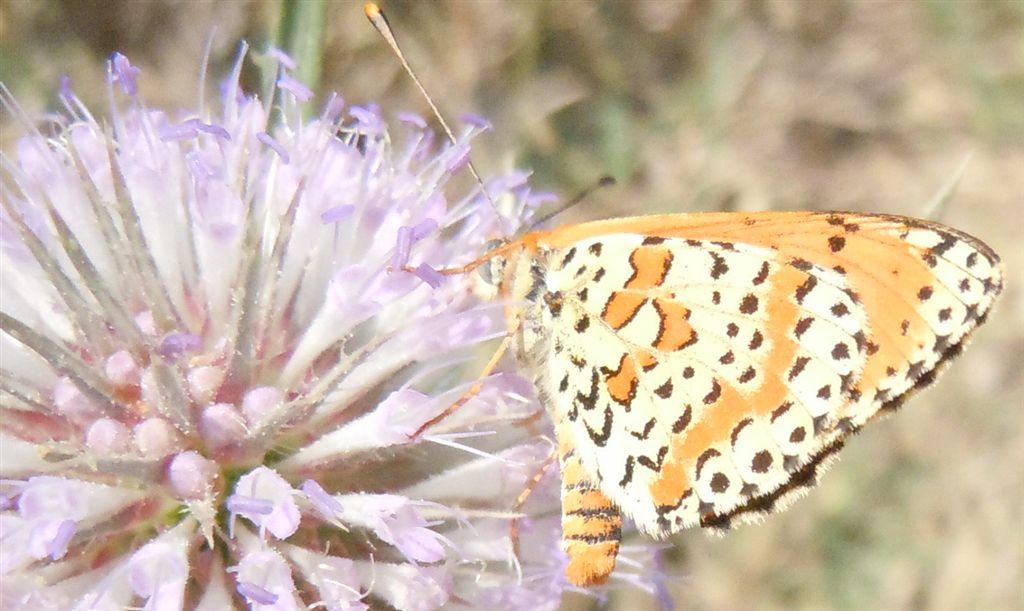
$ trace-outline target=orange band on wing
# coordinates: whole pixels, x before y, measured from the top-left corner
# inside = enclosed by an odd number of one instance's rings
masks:
[[[608,372],[605,379],[608,391],[613,400],[623,405],[629,406],[635,395],[638,383],[635,360],[627,354],[623,354],[617,370]]]
[[[655,298],[653,304],[660,318],[660,325],[657,336],[652,344],[654,348],[667,352],[675,351],[691,344],[696,338],[694,330],[687,321],[691,312],[679,302],[671,299]]]
[[[627,291],[618,291],[613,293],[606,303],[601,315],[602,319],[615,330],[621,329],[634,317],[647,300],[643,294]]]
[[[770,414],[779,407],[788,395],[789,391],[782,378],[784,372],[788,372],[796,356],[797,344],[790,335],[796,324],[800,315],[799,307],[789,298],[807,279],[807,273],[789,265],[784,265],[770,278],[773,293],[779,296],[767,299],[767,324],[765,328],[771,348],[763,367],[765,374],[761,379],[761,385],[751,393],[754,399],[751,411],[759,415]]]
[[[633,357],[640,368],[645,372],[658,363],[657,358],[650,352],[640,350],[633,353]]]
[[[700,420],[690,426],[686,435],[674,437],[668,455],[658,476],[650,485],[651,494],[657,504],[670,506],[677,504],[690,487],[689,470],[700,454],[715,443],[728,437],[737,422],[737,414],[747,411],[748,401],[731,385],[719,383],[716,400],[705,409]]]
[[[651,246],[640,246],[634,250],[630,256],[630,263],[633,269],[633,274],[625,285],[625,289],[644,290],[661,286],[667,274],[673,258],[672,254],[667,248]]]

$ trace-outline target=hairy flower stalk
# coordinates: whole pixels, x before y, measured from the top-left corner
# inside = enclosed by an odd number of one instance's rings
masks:
[[[287,74],[290,60],[280,53],[283,119],[272,127],[269,108],[239,90],[238,69],[226,80],[218,114],[173,115],[146,107],[136,88],[137,69],[119,54],[110,62],[111,115],[98,121],[65,86],[61,98],[67,111],[40,133],[6,94],[5,107],[27,130],[13,154],[3,156],[0,275],[0,464],[2,483],[0,608],[9,609],[359,609],[388,606],[399,609],[557,607],[565,583],[558,534],[556,469],[544,476],[524,509],[517,561],[508,532],[515,502],[551,450],[529,384],[511,372],[489,376],[479,396],[416,440],[411,434],[455,400],[473,381],[465,366],[505,332],[502,305],[478,300],[470,277],[442,277],[432,266],[463,263],[479,255],[486,239],[515,231],[544,197],[531,193],[521,172],[487,181],[487,196],[471,181],[461,194],[447,183],[466,166],[470,141],[486,124],[470,120],[455,144],[439,143],[421,118],[404,115],[391,131],[374,107],[346,107],[334,96],[311,122],[297,118],[313,94]],[[621,578],[653,591],[655,574],[649,561],[630,569]]]

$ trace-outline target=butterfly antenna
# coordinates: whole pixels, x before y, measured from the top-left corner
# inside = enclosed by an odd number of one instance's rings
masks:
[[[404,69],[426,101],[434,116],[438,121],[450,142],[456,143],[456,139],[454,134],[420,80],[416,75],[399,46],[396,38],[384,13],[376,3],[368,2],[364,6],[364,13],[370,22],[384,39],[397,57]],[[479,184],[483,193],[497,215],[497,208],[473,163],[470,159],[467,164],[472,175]]]
[[[611,186],[616,184],[616,180],[612,176],[604,175],[596,183],[588,187],[578,194],[557,208],[546,214],[531,224],[527,231],[531,231],[561,213],[582,201],[598,189]]]

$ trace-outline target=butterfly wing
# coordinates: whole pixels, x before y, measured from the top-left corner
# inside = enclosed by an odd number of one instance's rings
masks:
[[[575,446],[582,464],[594,474],[604,492],[647,533],[663,535],[694,524],[724,528],[731,519],[771,511],[793,492],[813,484],[815,472],[851,432],[932,380],[938,367],[956,353],[969,333],[983,320],[1003,283],[997,256],[980,241],[941,225],[902,217],[832,213],[680,214],[592,223],[528,235],[524,245],[545,261],[539,325],[548,331],[530,353],[541,390]]]

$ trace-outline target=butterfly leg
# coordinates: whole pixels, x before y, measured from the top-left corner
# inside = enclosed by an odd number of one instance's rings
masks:
[[[558,454],[555,447],[551,451],[523,490],[517,498],[512,509],[513,513],[518,514],[537,486],[554,463]],[[513,555],[518,558],[519,554],[519,536],[518,529],[519,517],[514,517],[510,522],[510,539],[512,547]]]
[[[483,380],[495,370],[500,359],[508,349],[514,336],[510,334],[505,336],[498,348],[482,370],[477,379],[462,395],[440,413],[424,423],[411,435],[409,439],[416,439],[426,430],[444,420],[481,391],[484,384]]]
[[[569,559],[565,574],[571,584],[582,587],[601,584],[606,581],[614,569],[621,538],[622,516],[617,507],[599,489],[597,484],[585,469],[570,442],[567,434],[559,435],[559,450],[562,480],[562,546]]]

